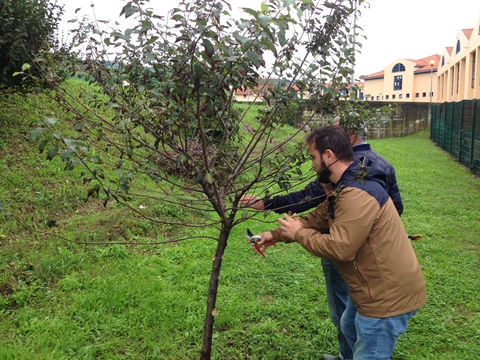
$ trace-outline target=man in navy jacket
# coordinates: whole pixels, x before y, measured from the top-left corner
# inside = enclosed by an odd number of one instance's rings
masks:
[[[349,288],[348,284],[342,278],[334,262],[322,258],[321,262],[326,285],[327,300],[332,321],[336,327],[340,350],[340,354],[336,356],[325,354],[321,359],[328,360],[336,360],[353,359],[353,352],[340,329],[340,319],[346,307]],[[271,199],[261,199],[255,196],[245,195],[240,200],[240,204],[259,210],[271,210],[277,213],[299,213],[314,208],[326,199],[325,190],[317,179],[309,183],[304,189],[281,196],[276,196]],[[373,151],[366,141],[366,136],[357,130],[350,130],[349,135],[353,150],[355,161],[363,157],[372,161],[379,177],[378,182],[382,184],[392,200],[399,215],[403,213],[403,206],[393,166],[385,159]]]

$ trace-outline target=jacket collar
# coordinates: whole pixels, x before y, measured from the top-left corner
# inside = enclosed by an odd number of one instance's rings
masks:
[[[358,151],[367,151],[371,150],[371,147],[369,143],[360,143],[362,144],[354,145],[352,148],[354,152],[354,153]]]

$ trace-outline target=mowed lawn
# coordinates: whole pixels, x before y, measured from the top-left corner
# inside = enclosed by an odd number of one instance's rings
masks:
[[[114,206],[104,209],[91,200],[86,204],[81,195],[83,191],[59,163],[45,161],[33,150],[20,156],[13,154],[7,144],[0,150],[0,197],[9,201],[17,218],[0,221],[0,287],[2,294],[0,305],[0,359],[197,359],[201,347],[207,288],[212,257],[216,244],[210,240],[185,242],[180,244],[133,247],[129,246],[89,246],[74,244],[60,238],[26,230],[22,225],[22,221],[38,230],[54,232],[68,239],[97,239],[114,233],[130,241],[153,238],[158,231],[156,227]],[[423,268],[429,301],[411,321],[407,333],[401,337],[392,360],[441,359],[477,359],[480,351],[480,181],[429,140],[428,130],[403,138],[369,140],[373,149],[389,160],[395,167],[405,209],[402,219],[409,234],[421,234],[424,238],[412,244]],[[261,215],[235,228],[230,237],[222,269],[217,305],[213,350],[213,359],[320,359],[322,353],[337,353],[335,329],[329,318],[320,261],[295,244],[280,244],[269,249],[265,259],[253,252],[242,236],[248,226],[254,233],[275,227],[278,215],[270,214],[265,220]],[[159,210],[172,217],[183,217],[182,209],[162,208],[160,203]],[[51,229],[41,225],[50,215],[58,219],[58,226]],[[215,235],[213,229],[205,229],[204,234]]]

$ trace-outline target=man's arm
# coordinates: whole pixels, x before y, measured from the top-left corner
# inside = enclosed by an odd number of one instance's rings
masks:
[[[403,205],[400,193],[398,186],[394,168],[392,164],[386,160],[386,159],[372,151],[371,153],[375,155],[374,166],[381,172],[383,172],[385,184],[383,185],[388,194],[392,200],[399,215],[403,214]]]
[[[392,173],[387,176],[387,191],[392,200],[399,215],[403,214],[403,205],[399,189],[397,183],[394,167],[390,165],[391,167],[391,172]]]
[[[327,218],[327,203],[317,208],[315,212],[309,214],[306,220],[285,216],[285,219],[279,219],[281,226],[271,231],[264,239],[270,241],[297,242],[313,255],[335,261],[352,261],[358,250],[366,240],[375,221],[380,207],[378,202],[364,191],[348,189],[342,191],[342,195],[337,200],[334,220],[329,228]]]
[[[279,214],[288,212],[295,213],[300,213],[314,208],[326,199],[325,191],[322,185],[317,180],[308,184],[305,189],[287,194],[282,196],[276,196],[268,200],[264,199],[263,201],[265,210],[271,210]]]

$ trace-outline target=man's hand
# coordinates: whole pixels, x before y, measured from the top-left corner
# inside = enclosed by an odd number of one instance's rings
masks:
[[[263,210],[264,208],[264,204],[261,198],[251,195],[245,195],[241,197],[239,201],[239,205],[243,205],[243,206],[252,208],[258,210]]]
[[[262,252],[263,253],[265,253],[266,250],[269,246],[274,245],[275,247],[275,243],[273,240],[273,236],[271,232],[265,232],[258,235],[262,237],[261,238],[257,244]]]
[[[284,219],[280,218],[278,220],[280,223],[280,230],[282,234],[291,240],[295,240],[295,233],[299,230],[304,227],[302,223],[295,213],[291,218],[290,216],[285,214]]]

